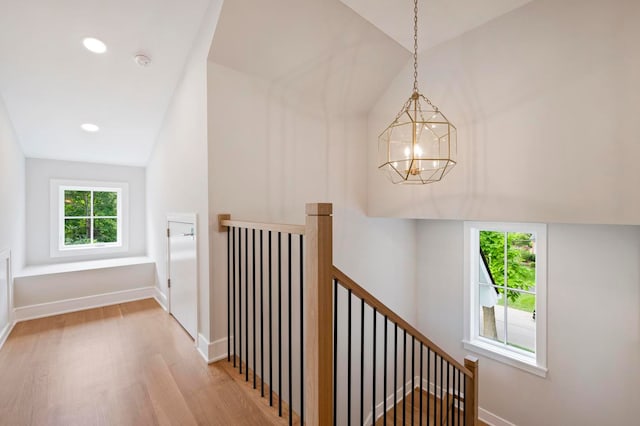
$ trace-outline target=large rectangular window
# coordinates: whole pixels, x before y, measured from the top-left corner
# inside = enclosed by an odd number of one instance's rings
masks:
[[[466,299],[465,344],[469,349],[526,369],[537,374],[544,375],[546,369],[546,226],[538,224],[479,223],[465,223]]]

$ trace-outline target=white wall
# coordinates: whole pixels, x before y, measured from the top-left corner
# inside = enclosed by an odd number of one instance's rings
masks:
[[[548,232],[548,377],[542,378],[480,356],[480,407],[521,426],[548,424],[571,424],[592,425],[637,423],[637,385],[640,381],[640,270],[637,265],[640,254],[640,226],[571,225],[549,224]],[[466,353],[462,348],[463,330],[463,221],[418,221],[418,277],[419,329],[460,360]]]
[[[267,81],[235,71],[217,64],[209,63],[209,202],[212,221],[221,213],[228,213],[239,219],[304,224],[304,203],[329,202],[334,203],[334,263],[410,321],[415,320],[415,305],[413,301],[414,257],[406,251],[414,245],[414,227],[411,221],[371,219],[364,216],[366,179],[364,152],[366,148],[366,120],[362,117],[333,117],[301,105],[290,104]],[[214,336],[226,336],[226,234],[213,232],[211,251],[214,292]]]
[[[145,218],[146,212],[145,189],[145,169],[141,167],[120,166],[28,158],[26,162],[26,199],[28,207],[26,214],[26,264],[31,265],[62,263],[86,260],[133,256],[141,256],[146,254],[146,239]],[[51,222],[50,193],[50,179],[67,179],[89,181],[124,182],[128,183],[129,203],[129,214],[128,223],[129,235],[127,251],[108,254],[58,257],[51,257],[50,252]]]
[[[198,255],[199,309],[199,333],[209,340],[209,235],[208,212],[207,113],[207,91],[206,58],[218,18],[221,1],[213,0],[205,15],[179,84],[176,88],[154,148],[147,165],[147,197],[148,219],[147,225],[148,253],[156,262],[157,268],[158,286],[163,294],[167,294],[167,282],[166,265],[167,259],[166,222],[168,213],[196,213],[198,217]]]
[[[640,152],[635,122],[640,110],[640,53],[636,42],[640,37],[640,3],[634,0],[569,0],[565,1],[537,0],[420,55],[420,81],[422,90],[458,127],[459,164],[442,182],[424,187],[391,185],[375,167],[378,134],[389,124],[409,95],[412,69],[407,65],[372,110],[369,117],[369,213],[373,216],[585,223],[640,224],[640,197],[637,190],[640,170],[635,164]]]
[[[12,259],[10,267],[14,271],[20,270],[24,266],[25,252],[25,159],[3,101],[0,96],[0,253],[5,254],[5,250],[10,250]],[[7,294],[11,283],[6,281],[7,274],[6,267],[7,261],[2,254],[0,270],[0,290],[2,290],[0,297],[8,301]],[[10,306],[6,302],[0,310],[0,345],[7,336],[9,323],[8,310]]]
[[[0,97],[0,250],[10,249],[12,256],[12,268],[17,271],[23,267],[25,259],[25,158],[20,147],[11,122],[2,99]]]

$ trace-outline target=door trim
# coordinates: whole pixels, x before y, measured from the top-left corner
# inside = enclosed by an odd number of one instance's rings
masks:
[[[168,231],[170,222],[175,222],[192,224],[194,228],[194,236],[196,251],[196,326],[196,330],[194,340],[194,345],[198,348],[198,343],[200,315],[199,309],[200,297],[200,276],[199,272],[200,256],[198,246],[198,217],[197,213],[167,213],[166,228]],[[166,275],[169,280],[171,276],[170,271],[171,260],[170,255],[170,242],[168,232],[166,235]],[[167,312],[172,315],[171,306],[171,288],[167,287]]]

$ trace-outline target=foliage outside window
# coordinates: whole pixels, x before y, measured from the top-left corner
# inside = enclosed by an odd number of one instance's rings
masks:
[[[60,193],[62,197],[63,214],[61,218],[61,249],[115,246],[121,245],[121,191],[117,189],[77,187],[60,187]]]
[[[499,360],[509,359],[519,366],[527,365],[529,371],[542,375],[546,372],[546,225],[535,224],[466,223],[465,277],[467,293],[465,337],[465,345],[484,354],[496,355]]]

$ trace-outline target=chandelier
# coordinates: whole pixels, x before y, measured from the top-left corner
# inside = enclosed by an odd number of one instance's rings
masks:
[[[457,135],[456,128],[439,110],[429,99],[418,91],[418,0],[414,0],[414,79],[413,92],[393,121],[380,135],[378,144],[379,164],[378,168],[387,174],[393,184],[426,184],[440,181],[456,165]]]

